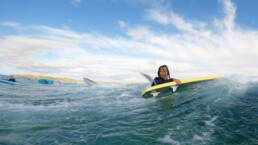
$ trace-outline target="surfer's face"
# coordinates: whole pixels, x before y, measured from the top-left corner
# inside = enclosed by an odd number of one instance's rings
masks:
[[[168,71],[166,67],[162,67],[160,70],[160,77],[165,80],[166,80],[168,75]]]

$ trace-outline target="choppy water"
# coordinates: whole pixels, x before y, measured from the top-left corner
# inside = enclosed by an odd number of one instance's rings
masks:
[[[29,144],[39,144],[48,145],[59,144],[114,145],[131,145],[172,144],[176,145],[193,144],[241,144],[245,145],[258,144],[258,82],[248,82],[242,83],[229,79],[222,79],[197,85],[194,89],[185,91],[181,93],[176,93],[172,96],[157,98],[143,99],[140,94],[147,86],[146,84],[140,85],[116,86],[98,86],[88,87],[83,84],[56,83],[52,85],[44,85],[38,84],[36,80],[16,79],[23,82],[28,85],[22,86],[13,86],[0,83],[0,144],[14,145]],[[0,75],[0,79],[6,77]]]

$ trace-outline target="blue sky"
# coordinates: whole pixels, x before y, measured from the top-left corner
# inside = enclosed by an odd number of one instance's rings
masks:
[[[155,77],[158,65],[167,64],[172,71],[174,77],[183,78],[211,75],[218,75],[225,76],[234,74],[255,76],[258,72],[256,60],[258,53],[258,18],[256,6],[258,1],[250,0],[243,1],[237,0],[125,0],[61,0],[57,1],[47,0],[27,0],[23,1],[17,0],[0,0],[0,60],[1,74],[22,73],[78,78],[89,77],[98,80],[121,80],[129,82],[134,81],[145,81],[137,72],[145,72]]]
[[[148,1],[140,0],[137,3],[137,0],[98,0],[94,1],[86,0],[80,0],[80,2],[76,2],[71,0],[58,0],[60,1],[44,0],[39,1],[29,0],[24,1],[16,0],[2,0],[0,3],[1,21],[13,21],[21,23],[25,25],[39,24],[54,27],[70,27],[74,30],[86,32],[91,31],[98,31],[102,33],[115,33],[120,30],[116,28],[117,20],[122,19],[132,25],[142,24],[151,25],[151,22],[144,19],[144,12],[149,8],[155,7],[155,6],[164,4],[168,9],[172,9],[176,12],[188,19],[207,21],[212,20],[215,16],[223,17],[222,6],[218,4],[217,0],[177,0],[173,0],[161,2],[157,1],[158,2],[149,1],[155,3],[150,5]],[[235,0],[233,1],[237,6],[237,12],[236,22],[239,24],[257,28],[257,23],[258,17],[256,13],[257,11],[255,6],[258,4],[258,1],[250,0],[243,1]]]

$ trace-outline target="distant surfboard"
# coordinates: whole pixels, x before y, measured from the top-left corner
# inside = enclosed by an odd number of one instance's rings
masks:
[[[41,84],[53,84],[54,81],[53,80],[45,79],[40,79],[37,81]]]
[[[11,85],[17,85],[21,86],[25,84],[24,83],[14,82],[6,80],[0,80],[1,83],[3,83]]]
[[[182,84],[178,86],[174,81],[158,85],[148,88],[142,92],[142,95],[144,98],[157,97],[169,95],[179,90],[182,90],[179,88],[185,88],[183,87],[189,84],[196,83],[197,83],[205,81],[212,80],[220,78],[219,76],[212,76],[210,77],[206,77],[196,78],[181,80],[181,82]]]
[[[98,85],[133,85],[142,84],[140,83],[127,83],[113,82],[106,82],[94,81],[88,78],[84,77],[83,79],[85,83],[89,86]]]
[[[83,78],[84,82],[89,86],[92,86],[97,84],[98,83],[88,78]]]

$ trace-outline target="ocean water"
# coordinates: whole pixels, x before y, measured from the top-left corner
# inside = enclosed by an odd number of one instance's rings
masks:
[[[115,86],[101,85],[89,87],[82,83],[55,83],[52,85],[46,85],[38,84],[36,80],[18,78],[17,80],[27,84],[24,86],[14,86],[0,83],[0,144],[3,145],[38,145],[69,145],[73,144],[78,145],[163,145],[188,145],[192,144],[209,145],[228,145],[232,144],[241,145],[253,145],[258,144],[258,82],[242,82],[228,78],[197,84],[192,89],[160,98],[150,98],[146,99],[141,97],[141,92],[148,87],[148,84]],[[7,76],[0,76],[1,80]]]

